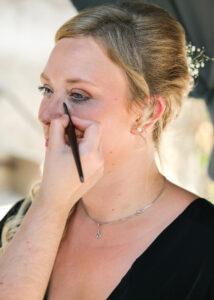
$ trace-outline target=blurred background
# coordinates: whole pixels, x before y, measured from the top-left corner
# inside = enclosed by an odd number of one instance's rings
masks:
[[[25,197],[33,183],[40,179],[42,175],[42,167],[45,151],[45,142],[41,126],[37,118],[41,97],[37,87],[40,85],[39,77],[54,46],[54,36],[57,29],[66,21],[79,12],[70,0],[39,0],[35,1],[29,0],[9,0],[0,2],[1,17],[0,22],[0,34],[1,38],[0,51],[0,181],[0,220],[15,202]],[[197,97],[197,100],[192,96],[184,100],[182,112],[179,118],[171,124],[163,134],[161,148],[162,168],[157,157],[157,163],[161,171],[171,181],[193,192],[214,202],[214,182],[208,174],[208,168],[214,143],[213,136],[213,126],[207,106],[203,97]]]

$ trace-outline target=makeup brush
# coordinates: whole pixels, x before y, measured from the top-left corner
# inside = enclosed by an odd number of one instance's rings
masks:
[[[68,135],[71,147],[75,160],[77,168],[79,175],[80,181],[83,182],[84,182],[84,178],[81,164],[78,147],[77,141],[75,133],[75,127],[72,122],[67,106],[65,102],[63,102],[64,109],[65,113],[69,116],[69,123],[66,129],[66,132]]]

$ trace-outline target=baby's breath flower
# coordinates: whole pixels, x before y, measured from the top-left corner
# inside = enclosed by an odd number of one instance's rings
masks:
[[[187,58],[188,63],[191,64],[192,60],[192,59],[189,55]]]
[[[205,63],[203,62],[210,60],[214,60],[214,58],[210,58],[210,57],[205,55],[204,52],[205,52],[205,48],[203,45],[201,48],[197,48],[197,51],[196,50],[196,46],[192,45],[192,44],[190,41],[186,46],[186,51],[188,68],[191,75],[193,77],[197,78],[199,74],[199,68],[202,67],[202,68],[205,67]],[[198,52],[199,53],[194,53],[195,51]]]
[[[199,72],[198,69],[195,69],[193,72],[194,75],[198,75]]]

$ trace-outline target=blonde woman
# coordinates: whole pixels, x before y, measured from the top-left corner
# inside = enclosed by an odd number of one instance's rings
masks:
[[[174,184],[159,172],[153,156],[158,153],[162,132],[170,122],[178,116],[183,100],[193,86],[187,63],[185,35],[182,26],[160,7],[140,2],[106,5],[83,11],[61,26],[55,37],[56,44],[41,74],[41,88],[43,96],[38,116],[43,126],[46,143],[46,150],[43,176],[40,183],[33,187],[28,196],[16,203],[1,222],[0,293],[2,299],[61,300],[144,299],[194,300],[201,299],[214,299],[214,207],[209,201]],[[81,184],[65,130],[68,124],[68,118],[63,109],[63,102],[67,103],[75,127],[85,182]]]

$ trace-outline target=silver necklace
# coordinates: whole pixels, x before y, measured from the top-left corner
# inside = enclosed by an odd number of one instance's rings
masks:
[[[124,221],[131,218],[135,216],[139,216],[140,215],[154,203],[160,196],[163,192],[165,188],[166,184],[166,178],[167,177],[163,176],[164,178],[164,182],[161,190],[157,196],[156,196],[154,200],[151,201],[151,202],[141,209],[138,210],[137,209],[135,213],[126,217],[124,217],[119,219],[106,222],[100,222],[91,217],[88,213],[83,203],[82,198],[80,200],[81,206],[82,204],[83,209],[88,217],[96,223],[98,227],[97,229],[96,238],[98,239],[101,237],[100,228],[101,225],[108,224],[117,223],[121,221]]]

